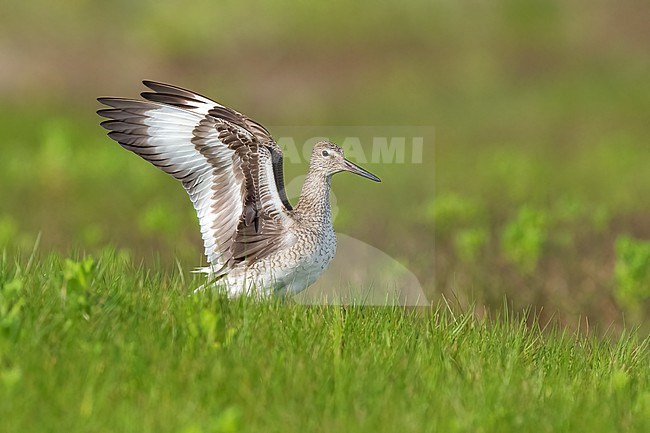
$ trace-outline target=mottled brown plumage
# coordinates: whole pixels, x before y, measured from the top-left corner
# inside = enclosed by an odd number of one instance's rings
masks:
[[[154,92],[142,92],[143,100],[116,98],[99,98],[100,102],[110,107],[97,112],[108,119],[100,124],[110,131],[108,135],[124,147],[181,181],[189,195],[198,216],[209,266],[201,270],[224,282],[230,294],[247,293],[255,289],[258,293],[297,293],[312,283],[332,259],[336,248],[336,241],[332,226],[329,201],[330,179],[334,173],[346,170],[377,181],[377,177],[346,160],[340,147],[332,143],[322,141],[314,146],[308,174],[297,207],[293,209],[287,198],[284,188],[282,151],[265,127],[240,113],[193,92],[175,86],[144,80],[145,85]]]

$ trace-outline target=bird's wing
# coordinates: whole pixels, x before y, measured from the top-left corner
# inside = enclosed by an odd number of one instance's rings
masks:
[[[290,211],[292,207],[286,195],[283,171],[283,155],[281,149],[275,141],[268,129],[258,122],[230,108],[211,100],[203,95],[172,85],[146,80],[142,82],[153,92],[142,92],[141,96],[148,100],[171,105],[205,115],[210,111],[213,116],[220,118],[247,131],[255,137],[256,141],[266,146],[270,151],[272,158],[273,175],[283,204]]]
[[[235,262],[241,261],[262,251],[270,252],[273,247],[260,248],[260,238],[283,230],[270,224],[271,220],[287,224],[286,209],[275,182],[271,149],[257,141],[256,135],[247,128],[243,128],[234,111],[190,91],[158,83],[144,82],[154,90],[174,90],[155,94],[164,96],[152,97],[148,94],[148,101],[114,98],[99,98],[99,101],[112,108],[99,110],[98,114],[109,119],[101,124],[110,131],[108,135],[129,150],[181,181],[190,196],[199,219],[206,255],[213,268],[227,268]],[[253,223],[258,232],[249,237],[249,223]]]
[[[217,124],[216,128],[219,132],[219,138],[231,148],[234,149],[241,164],[241,172],[245,179],[245,195],[243,199],[243,210],[238,222],[237,229],[230,248],[230,267],[242,262],[249,264],[291,244],[294,240],[290,229],[292,222],[282,201],[274,176],[272,151],[268,146],[258,143],[254,135],[242,134],[238,127],[230,124]]]

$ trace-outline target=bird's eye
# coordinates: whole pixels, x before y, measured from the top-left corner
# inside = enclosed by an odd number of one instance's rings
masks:
[[[329,152],[327,150],[323,150],[322,153],[323,156],[325,157],[329,156]]]

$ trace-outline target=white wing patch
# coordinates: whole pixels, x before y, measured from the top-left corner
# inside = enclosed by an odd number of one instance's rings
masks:
[[[126,148],[182,182],[184,187],[189,195],[198,216],[206,255],[210,264],[214,267],[222,267],[228,259],[224,255],[229,247],[229,242],[236,231],[237,223],[242,211],[241,196],[242,183],[234,175],[232,171],[234,151],[219,141],[216,129],[212,128],[212,133],[205,136],[199,145],[209,147],[208,155],[196,144],[195,129],[206,117],[199,112],[192,112],[179,108],[151,102],[116,99],[103,99],[100,101],[114,108],[100,111],[100,115],[113,119],[101,124],[111,131],[108,135]]]

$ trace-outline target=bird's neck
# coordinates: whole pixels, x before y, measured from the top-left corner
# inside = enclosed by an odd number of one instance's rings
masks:
[[[307,176],[303,185],[301,195],[295,210],[305,218],[313,218],[331,222],[330,194],[331,180],[331,176],[324,176],[321,174],[310,172]]]

